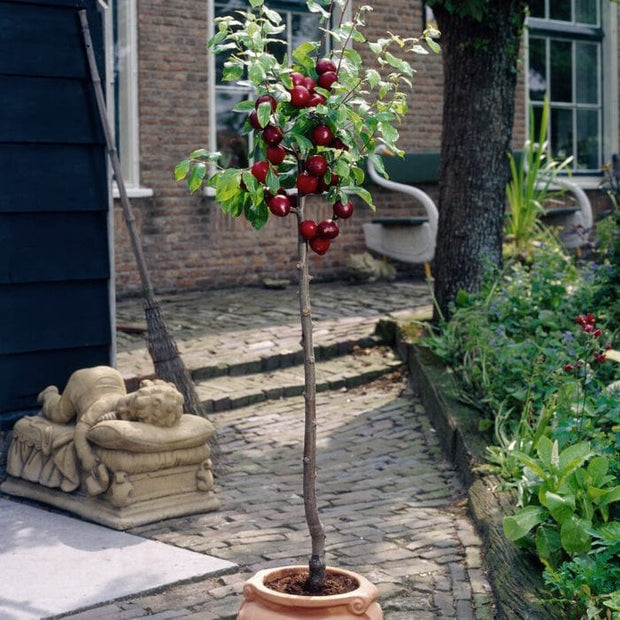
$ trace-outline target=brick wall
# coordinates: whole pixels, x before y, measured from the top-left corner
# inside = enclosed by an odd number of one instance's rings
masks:
[[[294,218],[271,218],[263,230],[256,232],[245,221],[222,214],[213,200],[202,195],[189,195],[184,185],[176,183],[171,176],[174,165],[196,147],[206,146],[208,126],[206,48],[207,33],[206,2],[179,0],[173,3],[162,0],[143,0],[139,5],[139,50],[141,183],[154,191],[151,198],[131,199],[132,206],[143,244],[145,257],[156,291],[165,292],[187,287],[223,287],[241,284],[257,284],[266,278],[296,279],[296,240]],[[441,130],[441,60],[438,55],[412,57],[417,71],[410,100],[410,111],[402,128],[401,147],[407,150],[435,150],[439,149]],[[316,279],[332,279],[345,276],[347,255],[365,251],[361,224],[374,216],[364,203],[359,203],[354,217],[341,223],[341,234],[324,257],[312,254],[311,270]],[[419,33],[422,26],[421,3],[381,1],[369,20],[368,36],[375,39],[399,24],[403,37]],[[116,283],[119,296],[140,293],[140,283],[120,207],[116,203]],[[401,199],[388,201],[378,197],[376,201],[382,212],[404,212],[409,208]],[[331,207],[317,199],[311,213],[318,220],[331,216]]]
[[[207,9],[205,0],[142,0],[139,4],[139,83],[141,174],[142,185],[153,190],[153,197],[131,200],[143,242],[145,256],[156,292],[167,292],[182,288],[211,288],[258,283],[267,278],[296,279],[296,239],[294,218],[271,218],[263,230],[256,232],[242,219],[234,220],[221,212],[213,200],[202,195],[189,195],[184,185],[173,181],[173,166],[195,148],[207,145],[208,125],[206,47],[207,33]],[[409,102],[410,109],[401,128],[400,146],[407,151],[438,151],[441,139],[442,86],[443,78],[440,54],[412,57],[416,72]],[[325,256],[311,255],[311,270],[317,280],[345,277],[347,255],[365,252],[362,224],[374,216],[361,202],[353,217],[341,223],[341,233]],[[422,2],[376,0],[374,12],[368,16],[367,38],[376,39],[388,30],[415,37],[422,29]],[[118,203],[116,209],[116,283],[119,296],[140,293],[140,283]],[[389,196],[370,186],[382,216],[410,212],[413,207],[400,197]],[[514,145],[522,145],[524,138],[524,79],[520,75],[517,93]],[[311,214],[318,220],[330,216],[332,209],[318,198]]]

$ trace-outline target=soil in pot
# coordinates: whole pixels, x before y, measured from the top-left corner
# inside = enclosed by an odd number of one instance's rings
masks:
[[[359,583],[356,579],[349,575],[337,573],[326,573],[322,589],[320,592],[311,592],[305,588],[308,577],[308,571],[300,571],[298,572],[293,572],[282,575],[277,574],[264,580],[264,585],[268,588],[278,592],[292,595],[309,596],[327,596],[343,594],[353,591],[359,587]]]

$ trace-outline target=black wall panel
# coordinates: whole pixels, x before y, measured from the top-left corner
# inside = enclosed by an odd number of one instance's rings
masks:
[[[8,427],[21,415],[35,411],[37,393],[52,383],[62,389],[70,374],[81,367],[109,363],[112,343],[110,241],[108,237],[109,195],[105,144],[84,49],[78,11],[87,8],[93,45],[102,76],[104,63],[102,19],[96,0],[0,0],[0,428]]]
[[[0,212],[28,212],[106,210],[108,197],[105,159],[101,155],[101,144],[38,144],[0,143],[0,173],[3,179],[0,185]]]

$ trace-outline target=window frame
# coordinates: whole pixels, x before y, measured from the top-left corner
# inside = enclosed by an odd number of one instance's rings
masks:
[[[617,6],[611,2],[599,0],[600,16],[600,26],[591,26],[548,19],[528,17],[526,23],[525,38],[525,95],[526,111],[531,105],[529,86],[529,38],[539,36],[545,39],[562,39],[573,42],[599,38],[600,50],[600,74],[598,78],[600,93],[600,148],[601,166],[596,172],[594,169],[581,171],[577,168],[572,171],[573,180],[585,188],[597,188],[602,176],[602,167],[618,149],[618,95]],[[578,110],[578,105],[573,101],[568,108],[572,111]],[[529,125],[529,114],[525,113],[526,125]],[[529,126],[526,126],[526,135],[529,135]]]
[[[106,103],[109,121],[115,139],[124,183],[129,197],[148,197],[153,195],[152,189],[142,187],[140,181],[140,133],[139,110],[138,19],[137,0],[109,0],[104,19],[104,25],[106,44]],[[120,20],[116,29],[114,23],[115,13],[121,6],[124,11],[124,20]],[[126,52],[118,65],[117,59],[118,42],[124,45]],[[117,183],[113,181],[113,198],[120,198]]]

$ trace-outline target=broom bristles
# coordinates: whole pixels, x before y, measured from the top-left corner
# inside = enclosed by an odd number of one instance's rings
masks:
[[[188,413],[202,417],[207,418],[203,407],[190,374],[183,362],[174,339],[168,327],[160,307],[156,300],[150,299],[145,301],[145,313],[147,328],[147,347],[154,366],[155,374],[159,379],[173,383],[182,395],[184,399],[184,410]],[[217,432],[211,439],[212,456],[214,463],[218,463],[220,452],[217,440]]]

